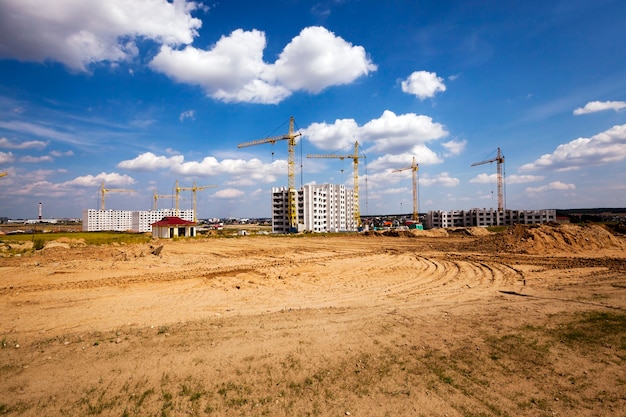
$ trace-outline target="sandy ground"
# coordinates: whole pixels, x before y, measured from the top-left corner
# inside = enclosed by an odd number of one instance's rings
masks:
[[[184,416],[193,415],[264,416],[626,416],[626,240],[597,227],[520,227],[494,236],[483,230],[463,229],[449,232],[281,237],[272,236],[169,241],[162,240],[143,245],[88,247],[69,241],[53,242],[33,254],[0,258],[0,414],[31,416]]]

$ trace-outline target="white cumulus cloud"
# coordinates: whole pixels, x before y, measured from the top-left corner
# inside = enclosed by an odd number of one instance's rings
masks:
[[[451,177],[448,172],[443,172],[433,176],[427,174],[420,176],[420,185],[429,186],[434,186],[432,185],[447,187],[454,187],[459,185],[460,181],[458,178]]]
[[[4,164],[9,163],[14,161],[14,157],[12,152],[0,152],[0,164]]]
[[[135,40],[139,38],[152,40],[169,45],[188,44],[192,42],[202,24],[200,20],[191,16],[191,12],[200,6],[195,2],[184,0],[146,0],[138,1],[116,0],[59,0],[51,1],[29,0],[2,0],[0,4],[0,57],[39,62],[54,60],[78,71],[86,71],[89,64],[104,61],[116,62],[126,60],[136,55],[138,51]]]
[[[530,175],[520,175],[514,174],[506,177],[506,183],[509,184],[522,184],[532,182],[542,181],[544,178],[544,176]]]
[[[220,190],[215,193],[215,197],[225,199],[237,198],[243,195],[245,193],[242,191],[237,189],[231,188],[226,189]]]
[[[441,144],[443,148],[447,151],[445,156],[453,156],[460,155],[463,151],[464,150],[467,143],[467,141],[466,140],[458,141],[451,140],[451,141],[444,142]]]
[[[263,60],[263,52],[266,47],[266,40],[264,32],[257,30],[245,31],[239,28],[227,36],[222,36],[211,49],[203,50],[190,45],[181,50],[164,45],[149,65],[155,70],[165,74],[178,82],[201,86],[209,97],[226,102],[243,102],[273,104],[279,103],[295,91],[318,92],[328,87],[352,82],[359,77],[376,70],[376,67],[367,56],[363,47],[353,45],[322,27],[306,27],[286,46],[275,63],[268,63]]]
[[[522,184],[532,182],[540,181],[544,179],[544,176],[528,175],[519,175],[514,174],[504,177],[506,184]],[[481,184],[496,183],[497,181],[497,174],[488,174],[482,173],[469,180],[470,183],[477,183]]]
[[[318,148],[327,150],[348,149],[357,141],[363,146],[369,145],[367,152],[390,153],[396,154],[410,152],[416,147],[444,137],[448,134],[443,125],[435,122],[430,117],[411,113],[396,115],[393,111],[385,110],[380,118],[371,120],[360,127],[353,119],[338,119],[333,124],[321,123],[314,123],[302,130],[303,135]]]
[[[359,135],[359,127],[357,123],[354,119],[337,119],[332,125],[324,122],[318,123],[313,123],[301,131],[303,135],[307,137],[317,148],[327,150],[349,149],[354,146],[355,141],[363,142]]]
[[[597,101],[588,102],[584,107],[575,109],[573,112],[574,115],[579,115],[598,112],[607,110],[611,110],[618,111],[622,109],[626,108],[626,102],[622,101],[607,101],[603,102]]]
[[[557,181],[542,186],[536,187],[529,187],[525,189],[528,194],[536,194],[545,192],[550,191],[564,191],[575,190],[576,188],[575,184],[569,184]]]
[[[121,161],[116,167],[133,171],[147,171],[166,170],[173,173],[186,176],[200,176],[204,177],[225,174],[233,176],[233,184],[248,185],[257,182],[269,183],[275,181],[278,175],[283,175],[287,170],[287,162],[283,160],[277,160],[267,164],[256,158],[248,160],[240,159],[227,159],[219,160],[215,157],[209,156],[197,161],[185,161],[184,156],[180,155],[169,157],[156,155],[150,152],[146,152],[133,159]]]
[[[365,138],[365,142],[374,142],[369,150],[375,152],[401,153],[411,149],[416,145],[423,145],[428,142],[442,138],[448,135],[443,125],[433,122],[432,118],[428,116],[409,113],[401,115],[396,115],[393,111],[386,110],[380,118],[372,120],[364,125],[360,131],[360,136]]]
[[[422,145],[415,145],[409,152],[398,154],[386,154],[379,157],[372,161],[367,162],[368,169],[373,170],[399,169],[411,166],[412,162],[412,157],[415,156],[418,167],[429,165],[434,165],[442,162],[441,160],[433,151]]]
[[[567,171],[576,170],[588,166],[594,166],[617,162],[626,159],[626,125],[617,125],[607,130],[595,135],[590,138],[579,138],[564,144],[559,145],[554,152],[543,155],[535,161],[524,165],[520,167],[520,171],[527,171],[545,169],[559,171]]]
[[[482,184],[489,183],[493,183],[497,181],[497,174],[488,174],[482,173],[469,180],[470,183],[477,183]]]
[[[80,176],[64,183],[61,185],[75,185],[88,187],[101,186],[103,181],[106,187],[113,185],[119,186],[120,185],[128,185],[132,184],[136,181],[130,176],[117,173],[107,173],[103,172],[96,175],[90,175]]]
[[[184,160],[183,155],[175,155],[170,157],[158,156],[150,152],[146,152],[131,160],[125,160],[120,162],[117,166],[118,168],[127,169],[133,171],[153,171],[159,169],[168,169],[173,166],[181,164]]]
[[[424,71],[415,71],[405,80],[401,82],[401,87],[403,92],[414,95],[421,100],[434,97],[437,92],[442,92],[446,91],[446,87],[441,77],[438,77],[436,73]]]
[[[183,122],[184,121],[188,119],[193,120],[195,120],[195,111],[193,110],[189,110],[182,112],[179,116],[179,121]]]
[[[292,91],[299,90],[318,92],[329,86],[347,84],[359,77],[376,70],[377,66],[372,63],[362,46],[355,46],[322,27],[307,27],[286,46],[280,55],[274,66],[275,77],[284,85]]]

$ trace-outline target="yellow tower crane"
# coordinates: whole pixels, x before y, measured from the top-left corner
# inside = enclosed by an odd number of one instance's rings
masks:
[[[157,209],[157,203],[158,199],[163,198],[173,198],[176,196],[172,195],[158,195],[156,189],[154,190],[153,201],[153,210],[156,211]]]
[[[295,179],[295,152],[296,138],[302,134],[298,133],[294,133],[294,119],[292,115],[289,122],[289,129],[287,134],[280,136],[270,137],[266,138],[242,143],[237,146],[240,148],[269,143],[273,144],[281,140],[288,140],[288,198],[289,202],[288,207],[288,214],[290,225],[290,229],[292,232],[297,231],[297,213]]]
[[[134,192],[134,190],[122,189],[109,189],[105,188],[105,182],[103,181],[101,185],[101,190],[100,188],[101,194],[101,210],[105,210],[105,197],[106,193],[111,192]]]
[[[497,181],[498,203],[498,211],[500,212],[504,211],[504,199],[503,186],[504,182],[502,166],[504,164],[505,158],[501,151],[499,147],[497,149],[497,154],[495,158],[474,163],[470,166],[472,167],[488,163],[497,162]]]
[[[0,172],[0,177],[4,177],[5,176],[9,174],[6,172]]]
[[[180,187],[176,179],[175,192],[175,209],[177,214],[179,214],[179,195],[181,190],[191,190],[193,198],[193,222],[197,221],[197,207],[196,192],[201,191],[208,188],[214,188],[218,186],[216,185],[197,186],[195,181],[191,187]]]
[[[414,221],[419,223],[418,195],[417,186],[418,186],[417,177],[418,165],[416,161],[415,157],[413,157],[411,166],[405,167],[398,169],[392,171],[395,172],[399,172],[407,170],[412,170],[413,194],[413,213],[412,218]]]
[[[357,227],[361,227],[361,221],[359,205],[359,196],[358,173],[358,169],[359,159],[365,158],[365,155],[359,155],[358,152],[359,148],[358,141],[355,141],[354,148],[354,154],[352,155],[321,154],[308,154],[306,158],[337,158],[342,160],[345,159],[352,159],[354,171],[353,175],[354,185],[354,217]]]

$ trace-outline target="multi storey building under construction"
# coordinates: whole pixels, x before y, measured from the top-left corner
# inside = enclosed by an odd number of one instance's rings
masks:
[[[494,226],[520,224],[538,224],[552,222],[556,221],[556,209],[532,210],[509,210],[481,209],[475,208],[470,210],[436,211],[430,211],[426,214],[424,223],[426,229],[437,228],[485,226]]]
[[[354,215],[355,207],[354,191],[342,185],[330,184],[309,184],[303,186],[297,193],[297,232],[345,232],[358,231],[358,225]],[[287,187],[274,187],[272,191],[272,233],[288,233],[292,232],[290,225],[289,210],[289,193]]]

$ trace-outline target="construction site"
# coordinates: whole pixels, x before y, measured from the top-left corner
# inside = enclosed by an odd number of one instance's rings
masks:
[[[150,226],[153,233],[67,233],[59,238],[52,233],[37,239],[5,235],[0,240],[0,333],[3,388],[0,392],[0,414],[20,416],[112,415],[161,416],[215,415],[302,416],[463,416],[626,415],[626,295],[626,226],[603,224],[557,224],[554,210],[518,211],[501,208],[429,213],[422,219],[418,210],[417,159],[394,172],[412,172],[414,209],[403,221],[361,216],[358,204],[358,161],[365,158],[356,141],[353,154],[307,155],[312,158],[352,159],[354,167],[354,186],[327,184],[272,188],[272,234],[216,233],[196,235],[196,191],[213,186],[175,186],[171,195],[161,197],[155,189],[153,211],[127,212],[105,209],[107,192],[132,192],[100,185],[101,210],[86,210],[83,227],[140,231]],[[181,210],[177,199],[182,190],[193,192],[193,209]],[[158,209],[158,198],[175,198],[174,209]],[[257,143],[286,139],[291,149],[296,135],[290,126],[289,134]],[[500,151],[495,159],[480,163],[504,163]],[[421,226],[421,220],[430,228],[406,227],[407,222]],[[87,241],[98,234],[103,239]]]
[[[134,190],[106,188],[103,181],[100,188],[100,209],[84,209],[82,215],[82,230],[87,232],[96,231],[131,231],[141,233],[152,231],[152,225],[166,217],[177,217],[186,221],[197,222],[197,192],[207,189],[217,187],[217,185],[198,186],[195,182],[189,187],[180,186],[177,179],[174,188],[174,194],[168,195],[163,195],[154,190],[152,210],[105,210],[105,200],[106,194],[112,192],[134,192]],[[180,210],[180,191],[191,191],[193,209]],[[163,198],[174,199],[175,207],[170,209],[158,209],[158,200]]]
[[[360,150],[358,141],[354,142],[353,154],[307,154],[307,158],[353,160],[352,190],[340,184],[308,184],[295,189],[295,149],[301,133],[294,131],[294,118],[290,117],[287,134],[240,143],[237,148],[241,148],[287,141],[287,187],[273,187],[270,196],[272,232],[280,234],[310,232],[318,233],[339,232],[355,232],[369,230],[369,224],[363,224],[360,207],[359,184],[359,162],[365,162],[366,156]],[[394,174],[409,170],[412,175],[412,211],[410,220],[401,226],[419,229],[480,226],[484,227],[520,224],[538,224],[556,221],[555,209],[533,210],[506,210],[505,203],[504,155],[498,147],[496,157],[474,163],[472,167],[496,162],[497,194],[497,210],[473,208],[469,210],[429,211],[421,219],[419,209],[419,165],[414,155],[411,165],[394,169]],[[83,209],[83,231],[102,231],[107,230],[145,232],[152,232],[152,224],[166,217],[178,217],[183,220],[197,222],[197,192],[217,185],[197,186],[195,182],[189,187],[179,186],[177,179],[173,194],[163,195],[154,190],[153,209],[148,211],[105,210],[105,195],[111,192],[133,192],[133,190],[106,188],[103,181],[100,189],[101,199],[100,209]],[[192,210],[179,210],[180,191],[192,191],[193,206]],[[174,198],[175,208],[158,210],[157,203],[160,198]]]

